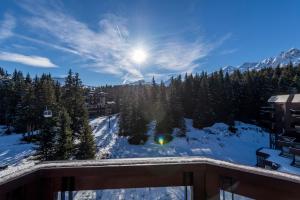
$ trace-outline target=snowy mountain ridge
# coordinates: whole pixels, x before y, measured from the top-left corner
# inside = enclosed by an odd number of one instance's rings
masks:
[[[290,62],[294,65],[296,65],[300,64],[300,50],[296,48],[292,48],[286,51],[283,51],[278,55],[274,57],[270,57],[263,60],[259,62],[246,62],[236,67],[230,66],[226,66],[221,69],[226,72],[231,73],[235,70],[239,69],[242,72],[249,70],[256,70],[256,71],[260,70],[264,68],[270,67],[274,68],[278,66],[281,67],[287,66]]]
[[[265,68],[269,67],[276,68],[277,66],[282,67],[286,66],[291,63],[294,65],[296,65],[300,64],[300,49],[294,48],[292,48],[286,51],[283,51],[277,55],[278,56],[266,58],[259,62],[244,62],[243,64],[236,66],[228,65],[220,68],[222,69],[224,73],[229,73],[229,74],[236,70],[240,70],[242,72],[255,70],[258,71]],[[151,82],[143,79],[140,80],[132,82],[127,82],[123,84],[132,85],[137,85],[141,84],[144,85],[151,84]],[[171,79],[169,77],[168,79],[164,81],[165,85],[170,85],[170,83]]]

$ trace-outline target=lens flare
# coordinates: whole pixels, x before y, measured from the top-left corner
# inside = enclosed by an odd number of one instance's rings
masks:
[[[159,144],[162,145],[164,144],[164,138],[163,137],[159,137],[158,140]]]

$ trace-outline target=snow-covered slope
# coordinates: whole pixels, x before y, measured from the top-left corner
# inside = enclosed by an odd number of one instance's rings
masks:
[[[256,163],[256,156],[255,152],[258,148],[268,145],[268,133],[264,132],[257,126],[236,122],[236,126],[238,130],[236,134],[229,133],[227,124],[217,123],[211,127],[200,130],[192,127],[192,120],[186,118],[187,132],[187,137],[176,137],[169,143],[164,145],[160,145],[154,142],[154,132],[155,122],[150,123],[148,130],[149,140],[143,145],[129,145],[126,137],[117,137],[118,125],[118,117],[115,115],[110,118],[110,129],[108,125],[109,122],[107,117],[101,117],[90,121],[95,136],[98,149],[97,159],[106,158],[124,158],[147,157],[191,156],[204,156],[217,159],[254,166]],[[90,191],[78,191],[75,195],[75,199],[95,199],[99,200],[110,199],[149,199],[157,200],[184,199],[184,187],[167,187],[163,188],[124,189],[112,190]],[[236,195],[235,199],[246,199],[241,198]],[[224,195],[231,197],[228,192]]]
[[[246,62],[236,68],[234,69],[238,69],[243,72],[249,70],[253,69],[258,63],[256,62]]]
[[[256,164],[256,156],[255,152],[259,147],[268,147],[268,133],[256,126],[239,122],[236,122],[237,133],[234,134],[228,131],[228,125],[221,123],[217,123],[212,126],[200,130],[192,127],[192,120],[186,119],[187,132],[185,137],[176,137],[169,143],[164,145],[160,145],[154,142],[154,132],[155,122],[150,123],[148,131],[149,139],[144,145],[129,145],[126,137],[118,137],[118,115],[113,115],[110,119],[110,127],[108,117],[102,117],[96,118],[90,121],[97,146],[97,155],[96,159],[113,158],[155,157],[184,156],[203,156],[253,166]],[[115,190],[87,191],[78,191],[74,193],[75,199],[95,199],[99,200],[110,199],[152,199],[156,200],[179,199],[184,199],[184,187],[166,187],[164,188],[121,189]],[[20,144],[20,135],[13,134],[9,136],[0,135],[0,144],[3,145],[0,150],[2,156],[1,160],[9,160],[12,158],[17,158],[22,154],[30,155],[33,151],[33,146],[28,144]],[[20,160],[15,159],[16,163],[21,165],[9,167],[9,171],[21,169],[25,165],[20,163],[24,157],[20,157]],[[6,142],[10,140],[5,137],[10,137],[11,142]],[[30,165],[35,163],[24,163]],[[5,173],[4,170],[0,174]]]
[[[243,71],[252,70],[260,70],[267,67],[271,67],[274,68],[278,66],[282,67],[287,65],[290,63],[296,65],[300,64],[300,50],[295,48],[292,48],[287,51],[284,51],[282,52],[278,55],[274,57],[267,58],[259,62],[246,62],[236,67],[234,67],[230,66],[230,68],[224,67],[228,73],[230,73],[234,71],[236,69],[240,69],[243,73]]]
[[[224,73],[231,73],[235,70],[238,69],[230,65],[227,66],[223,67],[222,69]]]
[[[22,135],[20,134],[15,134],[13,133],[9,135],[5,135],[4,132],[4,126],[0,126],[0,166],[13,165],[17,165],[25,162],[24,158],[26,158],[34,153],[34,145],[32,144],[21,142]]]
[[[300,62],[300,50],[295,48],[293,48],[285,52],[281,52],[278,56],[274,57],[271,57],[262,61],[255,66],[254,69],[261,69],[269,66],[274,67],[281,66],[285,66],[291,63],[295,65],[299,64]]]
[[[98,158],[102,158],[107,156],[111,158],[123,158],[169,156],[202,156],[249,165],[256,165],[256,158],[255,151],[262,146],[268,146],[268,134],[258,127],[253,125],[245,124],[241,122],[236,122],[236,126],[238,130],[236,134],[233,134],[228,131],[228,125],[221,123],[217,123],[211,127],[200,130],[192,127],[192,120],[186,118],[187,132],[187,137],[176,137],[169,143],[164,145],[160,145],[154,142],[154,132],[155,122],[150,123],[148,132],[149,138],[147,142],[143,145],[129,145],[126,137],[117,137],[118,123],[117,115],[111,118],[111,128],[108,128],[108,119],[105,117],[95,119],[90,122],[94,128],[94,133],[99,150],[98,151]]]
[[[169,143],[164,145],[160,145],[154,142],[154,132],[155,122],[150,123],[148,131],[149,139],[144,145],[129,145],[126,137],[118,137],[118,119],[117,115],[113,115],[110,120],[110,128],[108,117],[101,117],[91,120],[90,124],[93,130],[98,151],[97,155],[97,159],[110,158],[126,158],[143,157],[176,156],[206,156],[212,158],[239,163],[254,166],[256,163],[256,157],[255,152],[259,147],[268,147],[268,133],[264,132],[257,126],[236,122],[236,126],[238,130],[236,134],[229,133],[227,124],[217,123],[211,127],[199,130],[192,127],[192,120],[186,119],[187,132],[185,137],[176,137]],[[17,134],[10,135],[0,135],[0,163],[16,164],[25,157],[29,156],[34,152],[32,144],[22,143],[20,140],[23,135]]]

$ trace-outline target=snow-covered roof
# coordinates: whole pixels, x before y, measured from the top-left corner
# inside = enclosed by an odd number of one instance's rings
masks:
[[[293,103],[300,103],[300,94],[295,94],[293,99],[292,102]]]
[[[269,103],[286,103],[289,97],[289,95],[277,95],[275,96],[271,96],[268,100]]]

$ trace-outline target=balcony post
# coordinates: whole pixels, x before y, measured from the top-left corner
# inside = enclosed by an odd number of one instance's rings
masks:
[[[206,191],[205,189],[206,194],[206,198],[210,200],[219,200],[220,198],[220,190],[221,186],[220,181],[220,175],[218,169],[213,166],[210,166],[206,168],[205,177],[205,183]]]
[[[192,199],[195,200],[205,200],[206,198],[206,196],[205,175],[203,171],[201,172],[194,172],[193,174],[193,178],[192,195]]]
[[[41,177],[40,184],[40,189],[39,193],[41,198],[39,199],[50,200],[55,200],[56,198],[55,199],[55,194],[53,182],[53,179],[48,177],[43,177],[42,179]]]

